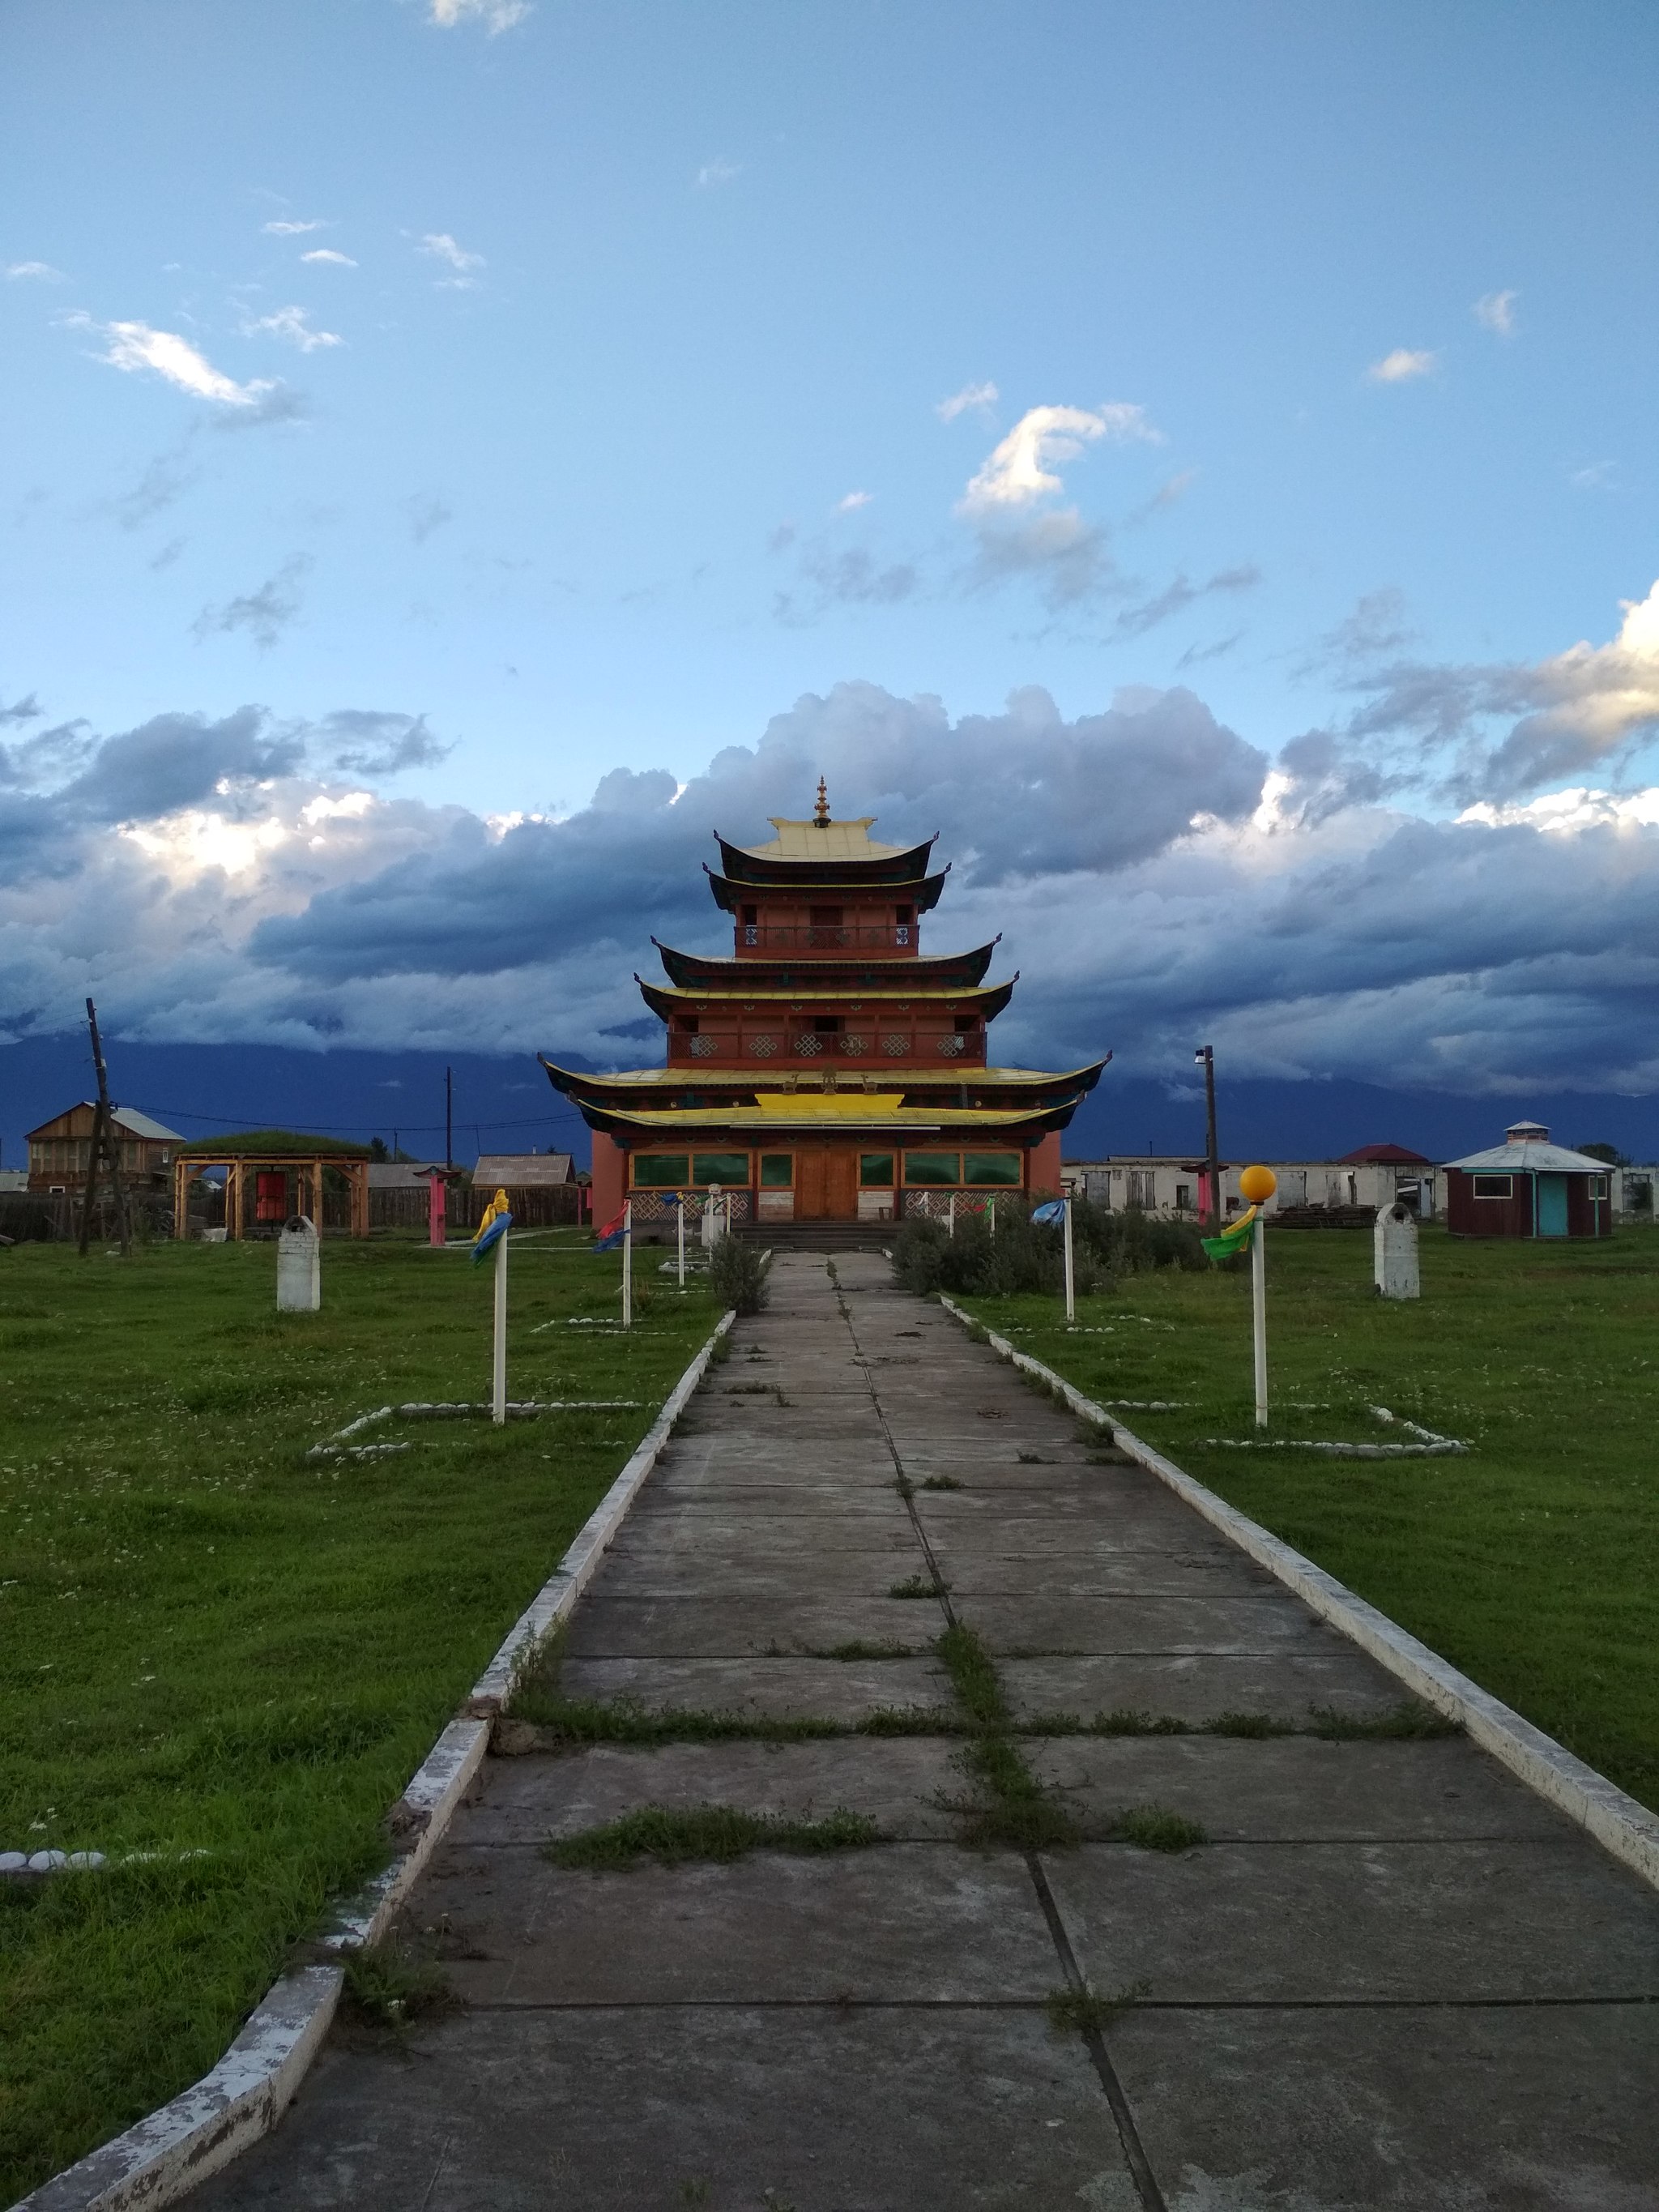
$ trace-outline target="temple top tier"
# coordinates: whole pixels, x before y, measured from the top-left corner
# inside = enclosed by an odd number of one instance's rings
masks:
[[[830,817],[823,783],[820,781],[817,809],[810,819],[771,817],[775,838],[755,848],[737,845],[716,834],[721,857],[720,872],[708,872],[716,902],[734,917],[735,951],[740,958],[762,960],[784,954],[832,958],[850,954],[914,959],[918,950],[920,915],[934,905],[944,885],[945,872],[927,872],[933,839],[912,848],[885,844],[870,837],[873,816],[839,821]]]

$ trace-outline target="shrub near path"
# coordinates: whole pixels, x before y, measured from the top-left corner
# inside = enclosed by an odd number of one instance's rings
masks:
[[[412,1449],[368,1460],[305,1461],[305,1449],[368,1408],[407,1400],[481,1400],[489,1389],[490,1270],[416,1245],[325,1246],[321,1314],[277,1316],[270,1245],[148,1247],[127,1264],[44,1245],[0,1255],[0,1846],[144,1855],[129,1864],[0,1890],[0,2203],[114,2133],[210,2067],[298,1941],[385,1857],[380,1818],[639,1439],[717,1315],[707,1294],[655,1291],[633,1333],[564,1325],[567,1317],[617,1316],[618,1265],[571,1234],[514,1244],[509,1383],[514,1396],[638,1400],[637,1411],[560,1413],[494,1430],[485,1421],[378,1426],[369,1436]]]
[[[1431,1228],[1422,1232],[1422,1300],[1382,1302],[1372,1291],[1370,1232],[1268,1231],[1271,1435],[1377,1441],[1374,1404],[1470,1443],[1466,1456],[1336,1462],[1310,1453],[1229,1449],[1205,1440],[1253,1437],[1249,1283],[1246,1272],[1138,1272],[1080,1304],[1070,1333],[1051,1297],[964,1297],[964,1306],[1098,1401],[1176,1401],[1173,1411],[1124,1408],[1126,1424],[1223,1497],[1296,1547],[1638,1798],[1659,1809],[1659,1690],[1651,1660],[1659,1636],[1659,1489],[1653,1443],[1659,1404],[1659,1234],[1629,1229],[1596,1245],[1461,1242]]]

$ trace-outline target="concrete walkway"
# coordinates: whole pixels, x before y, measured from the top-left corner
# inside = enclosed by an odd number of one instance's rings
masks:
[[[279,2133],[199,2192],[198,2207],[708,2212],[1650,2212],[1659,2202],[1659,1899],[1464,1740],[1030,1732],[1042,1720],[1134,1711],[1198,1725],[1237,1714],[1310,1728],[1311,1707],[1375,1724],[1399,1705],[1398,1687],[1137,1468],[1118,1464],[936,1309],[897,1293],[878,1258],[781,1259],[768,1312],[740,1324],[576,1615],[558,1686],[567,1698],[854,1724],[901,1708],[910,1732],[789,1742],[678,1741],[497,1758],[416,1895],[412,1925],[440,1931],[461,2008],[398,2045],[336,2038]],[[843,1806],[876,1819],[878,1847],[597,1873],[552,1866],[538,1847],[641,1806],[704,1803],[812,1819]],[[966,1807],[998,1802],[935,1642],[954,1617],[994,1655],[1014,1765],[1079,1822],[1085,1841],[1040,1852],[965,1841]],[[1209,1841],[1172,1854],[1110,1838],[1122,1809],[1151,1803],[1200,1823]],[[1123,2006],[1056,2028],[1047,2001],[1085,1987]]]

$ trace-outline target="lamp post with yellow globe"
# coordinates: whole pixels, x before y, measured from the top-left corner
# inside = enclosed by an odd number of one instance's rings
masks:
[[[1259,1210],[1275,1192],[1278,1182],[1273,1171],[1263,1164],[1251,1164],[1242,1171],[1239,1180],[1240,1193],[1255,1209],[1252,1237],[1253,1346],[1256,1427],[1267,1426],[1267,1389],[1264,1217]]]

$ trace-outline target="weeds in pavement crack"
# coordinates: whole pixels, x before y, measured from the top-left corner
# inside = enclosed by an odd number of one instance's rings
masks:
[[[651,1804],[635,1809],[610,1822],[544,1843],[541,1854],[554,1865],[568,1869],[615,1870],[633,1867],[646,1858],[666,1866],[693,1861],[728,1863],[759,1848],[806,1855],[872,1846],[882,1839],[874,1820],[840,1807],[819,1820],[790,1820],[775,1814],[757,1814],[729,1806],[704,1804],[678,1809]]]
[[[1052,1991],[1045,2002],[1051,2028],[1056,2034],[1101,2033],[1121,2014],[1149,1993],[1151,1984],[1141,1980],[1112,1995],[1101,1995],[1087,1988],[1064,1987]]]

